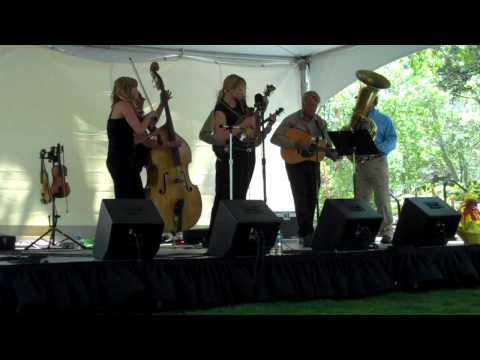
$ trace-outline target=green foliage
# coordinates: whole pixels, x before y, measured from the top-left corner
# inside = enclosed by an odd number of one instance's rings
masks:
[[[438,84],[441,89],[449,92],[456,98],[461,97],[473,99],[480,104],[480,45],[469,45],[467,46],[445,46],[440,48],[438,57],[442,57],[444,62],[437,72],[439,76]]]
[[[476,98],[477,86],[477,76],[480,72],[480,46],[443,46],[433,49],[429,49],[396,61],[376,70],[390,80],[392,85],[390,89],[380,91],[379,110],[392,118],[397,132],[398,139],[397,148],[389,155],[390,187],[392,192],[402,197],[411,196],[442,196],[443,190],[442,183],[431,184],[434,175],[443,176],[448,175],[462,186],[479,190],[480,169],[478,166],[480,158],[480,140],[479,103]],[[348,123],[354,106],[360,83],[355,82],[332,98],[321,110],[320,115],[326,119],[331,129],[338,129]],[[352,197],[352,168],[348,161],[343,160],[339,169],[335,170],[336,165],[330,161],[326,161],[331,197]],[[461,201],[463,190],[451,183],[446,187],[451,200]]]

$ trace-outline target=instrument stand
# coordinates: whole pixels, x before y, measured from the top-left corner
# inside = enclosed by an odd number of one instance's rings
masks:
[[[61,216],[57,214],[55,202],[56,197],[53,195],[52,206],[52,222],[50,225],[50,215],[49,218],[49,229],[24,249],[28,250],[39,241],[43,239],[47,234],[50,234],[50,237],[47,249],[49,249],[56,246],[55,240],[55,236],[57,232],[66,237],[61,242],[65,241],[67,238],[79,246],[83,249],[87,249],[86,247],[78,242],[70,236],[57,228],[58,218]],[[36,249],[31,249],[34,250]]]

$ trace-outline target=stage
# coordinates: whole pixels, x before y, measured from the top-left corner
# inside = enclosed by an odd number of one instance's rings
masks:
[[[450,243],[446,246],[417,248],[407,247],[400,248],[381,246],[376,250],[315,253],[308,250],[299,250],[298,242],[292,241],[286,243],[281,255],[277,249],[263,258],[241,257],[228,259],[205,256],[206,250],[199,245],[174,246],[163,243],[156,257],[151,261],[98,261],[93,258],[92,250],[54,249],[18,250],[0,253],[0,308],[2,312],[33,313],[49,311],[90,313],[99,314],[124,312],[145,313],[159,313],[175,310],[197,309],[251,302],[299,301],[323,298],[343,299],[364,297],[395,290],[405,291],[438,288],[479,286],[480,282],[480,246],[464,246],[458,241]]]

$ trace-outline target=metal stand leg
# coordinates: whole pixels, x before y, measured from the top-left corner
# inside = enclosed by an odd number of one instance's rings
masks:
[[[51,226],[49,220],[49,229],[42,235],[25,248],[25,250],[28,250],[39,241],[43,239],[46,235],[50,233],[50,237],[47,249],[49,249],[56,246],[55,241],[55,236],[57,232],[61,234],[66,238],[61,241],[62,242],[68,239],[75,243],[83,249],[88,249],[84,245],[78,242],[70,236],[57,228],[57,222],[60,215],[57,214],[56,209],[55,201],[55,197],[53,197],[52,206],[52,222]]]

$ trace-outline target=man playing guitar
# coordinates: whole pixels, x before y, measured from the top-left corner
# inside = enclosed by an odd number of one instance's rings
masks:
[[[299,229],[298,234],[301,244],[305,247],[311,247],[313,236],[313,218],[317,202],[320,185],[320,175],[319,162],[325,155],[335,161],[340,157],[333,149],[327,131],[327,122],[315,114],[320,101],[319,95],[312,90],[304,94],[302,98],[302,109],[286,117],[281,123],[272,136],[271,142],[281,147],[287,173],[291,187]]]

